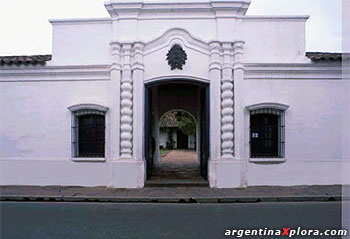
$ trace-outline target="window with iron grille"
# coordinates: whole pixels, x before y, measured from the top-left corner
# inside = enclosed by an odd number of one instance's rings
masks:
[[[107,108],[94,106],[95,105],[79,105],[77,106],[73,106],[69,108],[72,112],[72,156],[75,158],[105,158],[105,115]]]
[[[260,109],[250,110],[250,158],[284,158],[285,154],[285,129],[284,114],[284,110],[279,109],[268,108],[264,108]]]

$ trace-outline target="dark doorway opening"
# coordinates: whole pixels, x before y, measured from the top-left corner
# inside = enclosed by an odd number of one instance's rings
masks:
[[[183,133],[182,130],[179,130],[175,133],[177,133],[177,148],[180,149],[188,149],[188,140],[189,136]]]
[[[188,81],[173,80],[175,81],[163,81],[146,85],[145,88],[145,142],[144,153],[146,161],[147,179],[146,186],[158,185],[160,182],[169,185],[177,185],[182,184],[191,185],[195,184],[208,186],[207,178],[209,151],[209,88],[207,84]],[[164,126],[164,122],[161,126],[161,117],[167,112],[175,112],[174,114],[177,122]],[[194,134],[192,131],[183,119],[186,114],[192,116],[186,118],[193,118]]]

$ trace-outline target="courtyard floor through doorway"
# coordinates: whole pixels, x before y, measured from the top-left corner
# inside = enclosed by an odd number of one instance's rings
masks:
[[[193,186],[194,183],[198,186],[208,186],[208,182],[201,176],[199,166],[196,160],[196,151],[192,150],[172,150],[163,155],[160,159],[160,165],[153,168],[151,179],[147,181],[146,185],[151,186],[167,186],[171,185],[176,186],[184,186],[186,185]]]

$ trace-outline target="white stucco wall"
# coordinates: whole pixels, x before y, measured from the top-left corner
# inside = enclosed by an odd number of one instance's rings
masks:
[[[211,143],[215,150],[215,158],[211,158],[209,177],[212,187],[236,187],[254,185],[341,184],[341,167],[349,164],[349,159],[344,157],[344,145],[349,145],[348,137],[344,137],[344,109],[350,105],[344,98],[347,94],[345,84],[341,79],[341,69],[339,63],[312,63],[305,56],[305,22],[308,17],[246,17],[242,15],[221,15],[208,3],[200,12],[193,7],[183,11],[169,11],[160,6],[156,14],[143,10],[131,19],[126,15],[115,21],[108,19],[66,20],[53,20],[53,59],[44,66],[0,66],[0,73],[0,151],[1,185],[69,185],[92,186],[143,187],[145,168],[143,158],[124,159],[109,156],[111,152],[119,152],[120,141],[117,136],[113,142],[109,140],[112,124],[119,124],[119,118],[111,118],[111,112],[118,113],[120,91],[112,89],[120,86],[120,78],[111,76],[112,52],[110,45],[111,41],[121,43],[140,42],[144,44],[141,82],[148,83],[156,80],[183,79],[209,83],[211,90],[219,90],[210,93],[211,105],[217,105],[211,118],[220,123],[221,112],[221,72],[216,75],[210,74],[211,52],[209,44],[212,39],[222,43],[244,41],[243,62],[234,62],[233,55],[224,60],[244,71],[244,78],[234,79],[235,89],[239,89],[235,94],[235,130],[236,154],[233,159],[219,159],[221,127],[211,135]],[[286,149],[285,162],[275,163],[249,163],[249,116],[245,106],[263,102],[283,103],[289,106],[286,112]],[[106,115],[106,162],[75,162],[71,160],[71,114],[67,107],[81,103],[96,103],[110,108]],[[170,70],[166,60],[166,54],[174,43],[180,44],[189,56],[182,70]],[[171,108],[163,102],[174,101],[194,115],[198,115],[197,95],[180,101],[167,93],[159,108],[158,117]],[[139,117],[133,121],[133,126],[143,126],[143,119]],[[143,105],[137,105],[135,109],[139,109],[140,115],[144,114]],[[134,80],[135,86],[140,79],[140,72]],[[183,2],[178,7],[189,8]],[[222,61],[222,50],[218,62]],[[143,145],[139,138],[138,145]]]
[[[82,82],[37,82],[27,83],[21,82],[1,83],[1,101],[0,113],[2,117],[0,130],[1,154],[1,171],[0,184],[6,184],[63,185],[82,185],[86,186],[107,185],[108,166],[104,164],[78,163],[71,161],[71,113],[66,107],[81,103],[97,103],[101,105],[109,105],[108,92],[108,82],[93,82],[86,81]],[[107,120],[106,140],[109,136]]]
[[[244,62],[251,63],[280,63],[301,62],[305,61],[305,49],[306,45],[305,28],[305,23],[308,17],[304,17],[302,16],[288,19],[289,18],[278,18],[250,17],[248,16],[243,22],[243,38],[245,42],[244,57]]]
[[[183,29],[196,39],[206,42],[214,40],[232,41],[237,39],[242,40],[246,43],[244,61],[254,63],[278,63],[305,62],[305,23],[308,18],[307,16],[245,16],[239,21],[229,20],[217,23],[215,19],[177,19],[164,19],[160,20],[153,16],[154,20],[149,17],[145,19],[140,18],[137,23],[132,24],[128,21],[120,21],[116,38],[120,41],[130,42],[135,40],[135,34],[138,41],[146,43],[154,42],[171,29]],[[110,19],[83,19],[75,20],[50,20],[53,27],[53,60],[50,64],[60,65],[89,64],[100,64],[111,63],[111,54],[109,44],[113,39],[112,33],[113,25]],[[180,71],[170,71],[166,61],[149,61],[150,58],[162,59],[168,50],[167,46],[172,42],[159,42],[160,46],[152,55],[144,54],[146,67],[155,67],[165,75],[177,75]],[[209,64],[209,59],[200,52],[198,46],[194,48],[192,44],[190,48],[184,45],[185,50],[191,55],[190,62],[200,62],[204,64]],[[186,75],[194,75],[208,79],[208,72],[191,64],[186,64],[184,70]],[[146,71],[145,78],[150,79],[158,75],[152,71]],[[230,35],[230,40],[220,34],[220,28],[226,29],[225,33]],[[135,31],[129,32],[132,27],[135,27]],[[174,40],[182,44],[183,41]]]
[[[243,86],[245,94],[241,96],[245,106],[252,105],[261,102],[279,102],[290,106],[285,114],[285,125],[286,129],[285,148],[286,150],[285,154],[286,162],[278,164],[271,165],[251,163],[247,163],[246,179],[248,185],[271,185],[316,184],[326,184],[328,183],[341,184],[342,180],[340,172],[342,159],[342,123],[343,97],[346,93],[344,89],[342,81],[326,80],[245,80]],[[249,132],[249,126],[245,125],[246,132]],[[249,147],[246,151],[246,156],[249,157]],[[246,112],[246,123],[250,115]],[[268,169],[268,177],[264,172]],[[247,133],[245,141],[249,140]]]
[[[3,145],[1,152],[3,158],[36,158],[34,159],[47,158],[62,159],[66,160],[70,158],[70,145],[71,113],[67,108],[72,105],[89,102],[94,102],[103,105],[109,105],[108,92],[108,82],[44,82],[26,83],[21,82],[17,83],[3,83],[1,86],[1,104],[0,115],[6,116],[6,120],[2,121],[1,126],[2,131],[1,138]]]
[[[53,44],[52,48],[53,60],[49,64],[56,65],[67,65],[107,64],[111,64],[111,52],[109,43],[111,42],[112,36],[112,26],[111,21],[102,19],[103,20],[83,21],[73,21],[69,22],[56,20],[51,20],[53,32]]]

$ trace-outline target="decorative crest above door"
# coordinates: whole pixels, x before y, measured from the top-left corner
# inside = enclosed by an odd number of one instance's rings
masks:
[[[187,55],[186,53],[179,44],[174,44],[167,54],[167,59],[169,66],[170,64],[171,70],[179,69],[182,70],[183,65],[185,65],[187,59]]]

